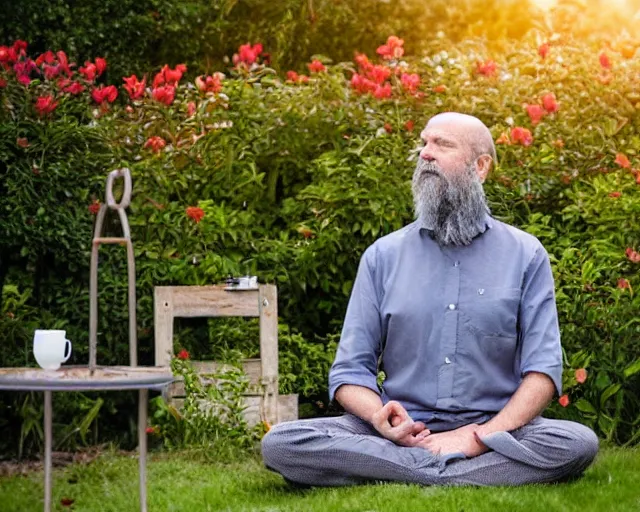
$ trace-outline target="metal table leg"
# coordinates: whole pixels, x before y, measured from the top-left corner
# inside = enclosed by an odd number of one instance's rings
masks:
[[[45,402],[44,407],[44,422],[45,444],[44,448],[45,454],[44,468],[45,476],[45,485],[44,512],[51,512],[52,470],[52,392],[49,390],[44,390],[44,397]]]
[[[147,444],[147,435],[146,431],[147,423],[148,397],[148,389],[141,389],[139,392],[139,405],[138,426],[139,448],[139,480],[140,508],[141,512],[147,512],[146,485],[146,466]]]

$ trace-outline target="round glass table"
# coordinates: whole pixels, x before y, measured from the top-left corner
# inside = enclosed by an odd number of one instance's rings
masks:
[[[51,494],[52,482],[51,475],[52,429],[52,391],[88,391],[139,390],[138,425],[139,474],[140,511],[147,512],[146,495],[147,414],[149,390],[161,390],[175,379],[168,367],[116,366],[97,366],[92,369],[87,366],[68,366],[55,370],[46,370],[38,368],[0,368],[0,390],[39,391],[44,392],[45,474],[45,483],[44,512],[51,512]]]

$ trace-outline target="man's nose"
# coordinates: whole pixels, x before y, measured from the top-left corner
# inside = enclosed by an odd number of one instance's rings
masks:
[[[420,153],[420,157],[424,160],[430,162],[434,160],[436,160],[435,159],[427,148],[428,147],[426,147],[422,149]]]

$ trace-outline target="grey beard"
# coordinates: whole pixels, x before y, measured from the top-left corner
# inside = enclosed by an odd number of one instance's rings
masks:
[[[445,176],[436,164],[420,159],[413,175],[412,186],[416,218],[428,229],[435,240],[441,246],[452,245],[456,246],[469,245],[476,236],[485,230],[485,218],[490,212],[480,179],[475,170],[474,164],[468,164],[463,172],[450,177]]]

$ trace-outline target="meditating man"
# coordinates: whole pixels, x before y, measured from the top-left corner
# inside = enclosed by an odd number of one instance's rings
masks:
[[[424,140],[412,185],[417,221],[375,242],[362,256],[346,315],[337,355],[329,376],[329,393],[348,413],[341,417],[306,420],[278,424],[264,437],[262,448],[265,465],[295,483],[321,486],[358,484],[368,481],[394,481],[433,485],[512,485],[563,480],[580,474],[595,459],[599,440],[590,429],[578,423],[541,418],[541,414],[556,392],[561,393],[562,360],[553,279],[547,252],[535,237],[490,217],[482,185],[496,157],[491,133],[479,119],[454,112],[433,116],[420,136]],[[386,377],[380,389],[376,380],[380,368]]]

